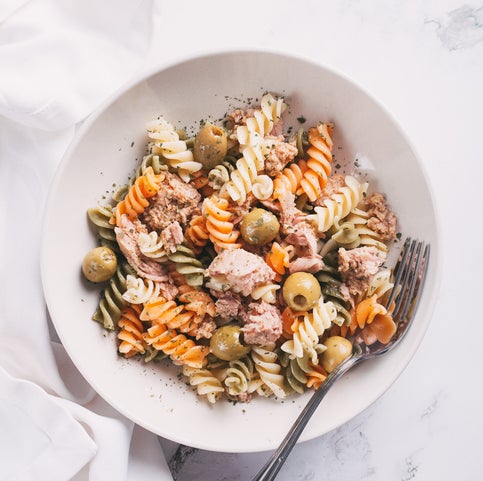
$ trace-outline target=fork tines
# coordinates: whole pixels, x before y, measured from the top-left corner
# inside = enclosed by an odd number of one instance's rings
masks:
[[[388,300],[387,305],[388,310],[396,298],[395,306],[393,312],[393,318],[401,321],[405,321],[411,308],[411,316],[414,311],[419,300],[428,266],[430,250],[430,246],[424,242],[409,238],[404,241],[404,246],[394,272],[394,287]]]

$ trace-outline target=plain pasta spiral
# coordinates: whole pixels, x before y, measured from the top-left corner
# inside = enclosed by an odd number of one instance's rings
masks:
[[[175,130],[171,123],[162,118],[151,122],[147,126],[148,132],[148,136],[151,141],[150,146],[151,153],[160,156],[165,159],[170,168],[174,169],[185,182],[189,182],[192,173],[199,171],[202,167],[202,164],[194,160],[193,153],[189,150],[185,141],[179,139],[179,135]]]
[[[341,187],[338,191],[325,200],[323,206],[317,206],[314,208],[315,214],[310,214],[307,218],[317,230],[318,233],[322,234],[328,231],[335,223],[347,217],[353,209],[355,209],[364,196],[367,188],[366,183],[360,183],[352,176],[345,176],[345,186]]]

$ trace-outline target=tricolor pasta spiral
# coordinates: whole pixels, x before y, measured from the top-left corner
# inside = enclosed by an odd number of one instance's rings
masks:
[[[221,189],[224,184],[230,180],[230,175],[235,168],[230,162],[224,161],[209,171],[208,176],[209,185],[217,190]]]
[[[110,221],[113,215],[112,207],[109,205],[99,205],[86,211],[90,220],[96,227],[99,236],[100,244],[109,248],[115,252],[119,252],[119,248],[114,230],[114,226]]]
[[[397,328],[391,314],[384,306],[377,302],[377,293],[372,296],[365,299],[355,306],[354,322],[361,330],[360,335],[365,343],[369,345],[373,344],[378,341],[383,344],[387,344],[395,333]]]
[[[123,296],[127,288],[127,276],[132,275],[134,272],[127,262],[122,262],[117,268],[116,273],[109,279],[108,284],[103,290],[101,296],[98,306],[92,317],[92,319],[102,324],[106,329],[111,330],[115,329],[115,326],[120,318],[122,310],[127,303]]]
[[[203,283],[205,269],[200,261],[196,257],[195,252],[191,249],[184,245],[178,245],[175,252],[168,254],[168,259],[176,265],[176,271],[180,274],[184,275],[187,283],[192,286],[201,286]]]
[[[371,297],[376,294],[378,300],[384,297],[386,293],[390,292],[394,286],[393,282],[391,282],[391,271],[388,269],[381,269],[375,274],[369,283],[367,293],[367,297]]]
[[[308,374],[313,370],[310,364],[309,353],[304,353],[303,357],[291,359],[288,353],[282,352],[280,356],[280,361],[282,366],[285,367],[285,375],[288,385],[297,393],[301,394],[305,391],[305,387],[308,381]]]
[[[186,239],[189,241],[195,253],[199,253],[202,249],[207,243],[209,239],[209,233],[206,224],[205,218],[201,215],[194,215],[191,219],[189,225],[186,229],[185,234]]]
[[[158,119],[149,123],[147,127],[148,133],[148,137],[151,141],[149,146],[152,154],[159,155],[166,159],[168,166],[176,171],[185,182],[189,182],[192,173],[199,171],[202,167],[201,163],[194,160],[192,151],[187,148],[186,142],[180,139],[178,134],[170,122],[161,117]]]
[[[383,241],[378,233],[368,227],[367,223],[370,217],[366,210],[363,208],[356,208],[348,215],[345,221],[353,226],[353,235],[357,237],[357,241],[352,245],[357,246],[371,246],[376,247],[383,258],[387,257],[388,247]]]
[[[237,139],[241,146],[255,144],[271,132],[274,126],[280,119],[287,106],[284,102],[283,98],[276,98],[270,94],[265,94],[262,98],[260,108],[253,111],[253,116],[246,119],[246,126],[239,126],[236,133]]]
[[[138,178],[130,188],[124,199],[117,204],[114,210],[114,215],[110,221],[113,224],[120,225],[121,217],[125,214],[132,220],[136,219],[146,208],[149,204],[148,199],[154,196],[160,188],[161,183],[164,178],[163,174],[155,175],[152,167],[148,167],[143,175]]]
[[[289,266],[290,262],[290,248],[294,249],[293,246],[282,247],[279,243],[273,242],[270,250],[267,254],[265,258],[266,263],[276,272],[280,279],[285,274],[286,270]]]
[[[276,293],[280,288],[279,284],[270,283],[266,283],[256,287],[251,293],[251,297],[255,300],[262,300],[268,303],[272,304],[276,304]]]
[[[290,354],[290,357],[294,357],[301,358],[306,353],[310,356],[313,363],[317,363],[318,353],[323,352],[324,348],[319,342],[321,336],[325,330],[329,329],[337,314],[334,304],[331,302],[325,302],[322,296],[311,312],[305,314],[302,321],[297,320],[292,328],[293,332],[293,338],[285,342],[281,347],[282,350]]]
[[[133,185],[138,178],[146,173],[146,170],[150,167],[152,168],[155,174],[159,174],[163,171],[167,170],[167,166],[163,163],[159,156],[160,155],[148,154],[143,157],[143,159],[137,168],[134,174],[130,180],[130,185]]]
[[[298,161],[300,162],[290,164],[289,166],[285,168],[278,174],[276,176],[274,180],[274,188],[273,195],[275,199],[280,199],[283,193],[288,191],[294,195],[298,189],[307,169],[307,163],[303,160]]]
[[[339,190],[324,201],[324,206],[318,206],[314,208],[315,214],[308,215],[307,219],[316,229],[319,234],[325,233],[337,222],[343,219],[350,214],[353,209],[355,209],[365,194],[367,188],[367,184],[358,182],[353,176],[345,176],[345,186],[341,187]]]
[[[196,368],[202,368],[206,363],[206,357],[209,352],[208,346],[197,345],[193,340],[188,338],[183,334],[179,334],[176,330],[168,328],[165,324],[154,323],[143,335],[146,343],[152,346],[170,357],[175,364],[182,365],[187,365]]]
[[[137,239],[139,249],[143,255],[157,262],[164,263],[168,260],[167,253],[164,248],[162,240],[156,231],[152,231],[148,233],[140,232]]]
[[[232,213],[228,211],[229,203],[227,199],[223,199],[213,195],[203,201],[202,209],[202,213],[206,221],[206,227],[211,241],[217,249],[237,249],[242,245],[236,242],[240,234],[234,227],[234,225],[231,221]]]
[[[150,299],[155,298],[159,295],[160,289],[159,283],[150,279],[145,279],[131,275],[128,275],[126,279],[126,290],[122,296],[123,299],[131,304],[142,304],[148,302]]]
[[[224,184],[220,191],[221,195],[227,195],[234,201],[241,204],[246,200],[247,194],[253,191],[254,196],[260,200],[267,200],[273,193],[273,182],[267,175],[258,175],[264,168],[264,160],[271,146],[263,138],[270,133],[275,123],[278,122],[285,106],[282,98],[276,99],[268,93],[262,99],[260,110],[255,110],[252,117],[246,118],[246,125],[237,126],[236,137],[240,145],[241,158],[237,160],[235,170],[231,173],[229,181]]]
[[[253,146],[248,146],[242,151],[243,155],[236,163],[236,169],[230,174],[230,181],[224,184],[220,191],[220,196],[227,196],[239,204],[242,204],[247,199],[247,194],[251,192],[254,184],[258,176],[258,172],[263,170],[264,166],[264,158],[262,153],[257,152]]]
[[[131,357],[137,354],[144,354],[146,346],[143,336],[144,327],[139,318],[140,310],[139,306],[126,306],[123,310],[120,318],[118,322],[118,326],[120,329],[117,336],[120,341],[118,348],[119,352],[127,358]]]
[[[232,396],[238,396],[243,393],[248,393],[249,386],[253,373],[253,363],[249,356],[241,359],[230,361],[228,369],[227,368],[225,378],[223,382],[227,389],[228,394]]]
[[[333,143],[332,138],[333,124],[320,123],[317,127],[309,128],[308,135],[308,140],[311,145],[307,150],[308,159],[306,164],[307,168],[300,182],[299,194],[305,193],[311,202],[315,201],[320,195],[327,182],[328,177],[331,172],[332,153]]]
[[[222,384],[218,378],[208,369],[195,368],[185,365],[183,368],[183,375],[187,377],[190,385],[196,387],[198,395],[205,396],[210,403],[214,404],[224,391]]]
[[[270,346],[257,346],[252,348],[251,355],[256,370],[259,374],[261,381],[278,397],[282,398],[286,396],[286,392],[284,384],[284,377],[281,373],[282,369],[281,365],[277,362],[278,356]]]

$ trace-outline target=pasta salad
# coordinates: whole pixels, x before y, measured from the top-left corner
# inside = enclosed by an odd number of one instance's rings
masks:
[[[391,270],[385,266],[390,244],[396,237],[397,216],[389,209],[384,194],[370,191],[370,185],[355,174],[338,173],[333,165],[333,124],[324,120],[295,132],[284,128],[283,119],[287,106],[285,99],[266,93],[254,107],[233,110],[219,124],[203,123],[193,138],[188,138],[162,116],[148,123],[146,133],[148,151],[127,184],[113,194],[111,203],[88,209],[88,217],[97,230],[100,245],[87,253],[81,266],[86,279],[103,287],[94,319],[117,334],[119,353],[126,358],[137,356],[149,361],[167,357],[201,396],[212,403],[221,398],[246,402],[256,395],[281,397],[319,387],[338,364],[351,355],[353,342],[361,340],[367,345],[389,342],[397,327],[384,303],[393,286]]]

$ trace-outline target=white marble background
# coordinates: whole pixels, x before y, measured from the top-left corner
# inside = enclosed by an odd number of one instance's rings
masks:
[[[483,0],[370,0],[292,1],[284,0],[231,2],[221,1],[190,2],[179,0],[157,2],[156,31],[149,62],[155,64],[161,59],[173,59],[181,55],[218,48],[275,48],[319,60],[344,72],[375,94],[396,116],[412,139],[423,160],[430,177],[441,216],[443,240],[444,275],[441,291],[430,328],[415,357],[401,377],[381,399],[359,416],[326,436],[297,446],[279,476],[280,481],[339,480],[449,480],[474,481],[483,479],[483,363],[481,359],[483,320],[478,301],[482,294],[483,257],[480,242],[483,232],[482,186],[483,174]],[[224,481],[249,480],[270,454],[223,454],[191,449],[162,440],[176,481]]]

